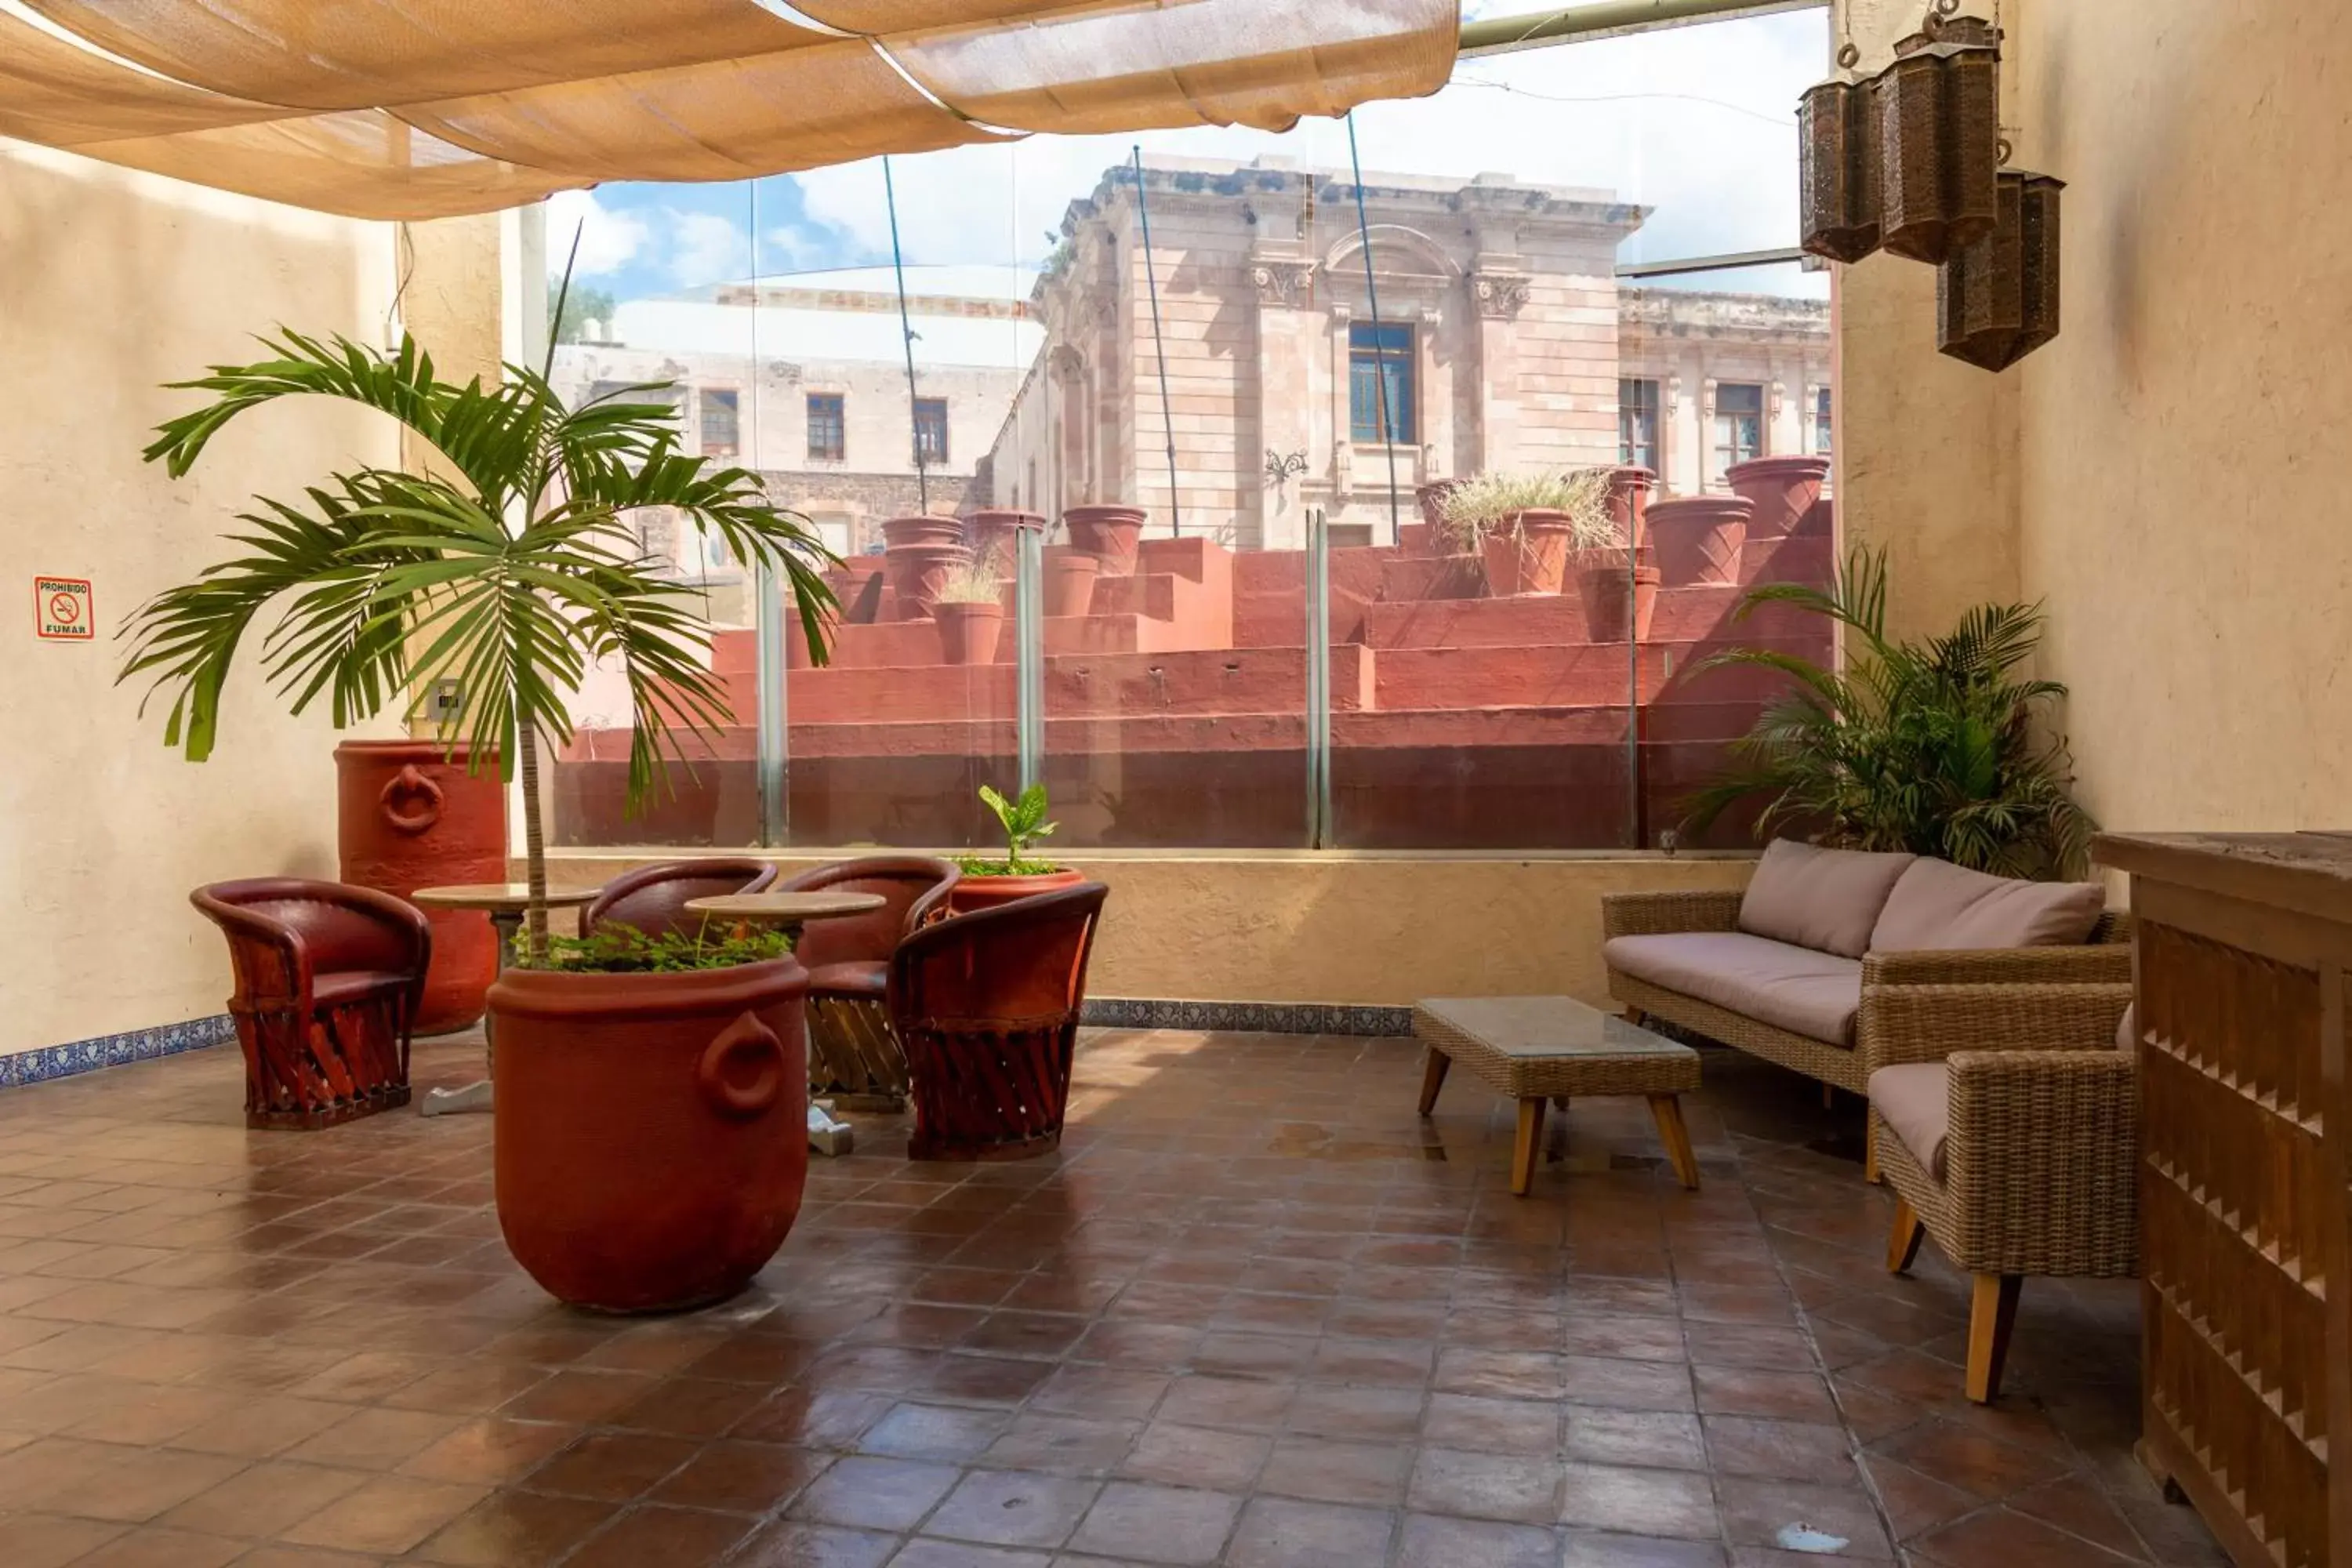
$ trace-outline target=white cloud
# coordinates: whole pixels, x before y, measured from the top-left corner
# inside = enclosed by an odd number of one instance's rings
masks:
[[[551,269],[559,269],[571,250],[576,232],[580,242],[575,274],[584,279],[618,272],[637,258],[653,240],[651,228],[640,214],[604,207],[591,190],[561,192],[549,198],[546,223]]]
[[[685,288],[749,276],[751,269],[750,243],[746,227],[729,216],[714,214],[664,210],[656,219],[669,244],[666,265],[671,279]]]

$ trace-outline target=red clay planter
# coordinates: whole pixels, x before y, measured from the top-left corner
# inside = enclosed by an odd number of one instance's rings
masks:
[[[1755,508],[1746,534],[1748,539],[1780,539],[1795,531],[1819,498],[1831,467],[1828,457],[1797,455],[1760,458],[1732,466],[1726,473],[1733,490]]]
[[[885,569],[894,597],[896,620],[911,621],[931,618],[933,608],[951,572],[970,560],[970,553],[961,544],[912,543],[889,545],[885,552]]]
[[[1644,536],[1645,520],[1657,478],[1653,470],[1642,466],[1622,466],[1611,469],[1611,487],[1606,505],[1622,540],[1637,547],[1646,542]]]
[[[893,548],[907,545],[960,545],[965,542],[965,528],[961,521],[952,517],[919,515],[886,520],[882,525],[886,546]]]
[[[1564,583],[1572,526],[1566,512],[1549,510],[1529,510],[1514,515],[1493,531],[1481,533],[1480,547],[1490,593],[1495,598],[1560,593]]]
[[[1637,552],[1630,581],[1623,552],[1612,551],[1587,552],[1578,584],[1586,613],[1588,637],[1594,643],[1620,642],[1646,640],[1654,616],[1661,575],[1646,549]]]
[[[1087,880],[1082,873],[1066,868],[1049,872],[1024,876],[978,876],[963,873],[949,895],[951,912],[961,914],[1000,906],[1020,899],[1076,886]]]
[[[1129,576],[1135,572],[1139,553],[1139,540],[1146,515],[1141,508],[1123,505],[1087,505],[1066,508],[1063,516],[1074,549],[1101,560],[1101,574],[1107,576]]]
[[[1649,538],[1664,586],[1721,586],[1739,584],[1744,543],[1754,505],[1740,496],[1706,495],[1658,502],[1648,510]]]
[[[993,552],[1003,570],[1012,570],[1019,529],[1026,527],[1043,531],[1046,521],[1039,514],[1022,510],[992,509],[975,510],[965,516],[963,541],[971,551],[975,560],[985,560]]]
[[[932,606],[932,617],[938,626],[944,661],[951,665],[987,665],[993,662],[1004,615],[1003,604],[994,602],[940,602]]]
[[[1097,580],[1104,570],[1101,558],[1072,549],[1049,553],[1045,560],[1045,615],[1048,617],[1078,617],[1089,615]]]
[[[790,957],[730,968],[679,973],[586,973],[509,968],[489,992],[496,1035],[495,1195],[502,1231],[514,1258],[545,1290],[570,1304],[616,1312],[660,1311],[710,1304],[740,1292],[779,1248],[799,1213],[806,1175],[806,970]]]
[[[503,882],[507,878],[506,794],[495,756],[469,775],[470,745],[460,744],[447,756],[437,742],[401,741],[345,741],[336,747],[340,880],[405,898],[419,886]],[[433,952],[414,1032],[427,1035],[460,1030],[482,1017],[486,992],[498,971],[498,940],[486,914],[477,910],[428,910]]]

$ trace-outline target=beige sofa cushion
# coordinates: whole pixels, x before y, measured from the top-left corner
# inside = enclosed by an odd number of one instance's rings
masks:
[[[1871,952],[2003,949],[2080,944],[2087,941],[2106,904],[2103,884],[2025,881],[1987,875],[1934,858],[1914,859],[1892,888],[1868,942]]]
[[[1916,858],[1911,855],[1826,849],[1782,838],[1769,845],[1742,899],[1737,923],[1742,932],[1851,959],[1859,959],[1869,948],[1872,932],[1894,887]]]
[[[1949,1117],[1949,1077],[1945,1062],[1899,1064],[1877,1069],[1868,1079],[1867,1090],[1871,1104],[1924,1168],[1939,1184],[1946,1180]]]
[[[1604,943],[1604,958],[1611,967],[1656,987],[1686,994],[1762,1023],[1851,1049],[1861,993],[1860,962],[1735,931],[1620,936]]]

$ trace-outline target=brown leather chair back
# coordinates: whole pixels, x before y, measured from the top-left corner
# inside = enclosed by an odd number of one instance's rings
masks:
[[[866,914],[808,922],[804,927],[796,952],[803,964],[811,968],[848,962],[887,963],[904,938],[929,921],[934,912],[940,910],[961,875],[953,863],[933,858],[906,856],[864,858],[818,868],[782,882],[779,890],[871,892],[886,898],[884,907]]]
[[[584,936],[604,922],[631,926],[651,937],[675,932],[691,936],[702,929],[702,918],[687,913],[684,905],[691,899],[764,891],[775,881],[779,870],[772,862],[751,857],[719,857],[647,866],[612,879],[584,910],[580,925]]]
[[[299,879],[251,879],[212,884],[193,891],[190,901],[227,933],[239,998],[253,1002],[307,1003],[318,977],[362,971],[413,974],[416,995],[420,996],[431,951],[430,927],[423,913],[404,900],[370,889],[333,882]]]
[[[1035,1028],[1064,1019],[1074,1024],[1083,1000],[1091,944],[1108,889],[1090,882],[938,921],[908,934],[892,960],[888,993],[891,1016],[902,1029],[944,1022],[959,1026],[982,1022]]]

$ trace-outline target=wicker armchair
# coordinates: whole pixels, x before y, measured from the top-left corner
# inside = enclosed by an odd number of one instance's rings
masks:
[[[1976,1004],[1974,997],[1930,996],[1899,1004],[1897,995],[1909,990],[1989,985],[2043,986],[2128,982],[2131,972],[2128,918],[2112,912],[2102,918],[2090,942],[2083,946],[1872,953],[1862,960],[1862,995],[1852,1049],[1795,1033],[1609,969],[1609,994],[1636,1015],[1663,1019],[1861,1096],[1875,1066],[1913,1059],[1903,1039],[1923,1009]],[[1742,893],[1732,890],[1603,895],[1604,940],[1622,936],[1736,931]]]
[[[256,1128],[320,1128],[408,1104],[411,1032],[422,998],[432,950],[426,917],[406,900],[361,886],[288,878],[215,882],[190,894],[192,904],[224,930],[235,975],[229,1005],[247,1063],[247,1124]]]
[[[903,1110],[908,1086],[906,1058],[891,1026],[886,998],[890,961],[902,939],[948,913],[948,900],[961,878],[957,867],[947,860],[918,856],[868,857],[816,868],[782,883],[780,891],[865,891],[884,897],[884,906],[867,914],[812,921],[804,927],[796,952],[811,974],[808,1007],[811,1093],[832,1097],[838,1110]]]
[[[909,1066],[916,1119],[908,1152],[915,1160],[1011,1160],[1047,1153],[1059,1146],[1088,960],[1108,888],[1084,882],[935,922],[910,934],[898,945],[889,969],[888,1005]]]
[[[1908,1268],[1925,1235],[1974,1281],[1966,1384],[1969,1398],[1985,1404],[1997,1394],[2022,1277],[2130,1277],[2137,1273],[2138,1082],[2137,1052],[2117,1043],[2133,990],[2128,984],[2067,986],[1955,985],[1925,987],[1898,1003],[1899,1022],[1879,1042],[1891,1055],[1870,1084],[1874,1141],[1884,1176],[1898,1195],[1886,1259],[1891,1273]]]

